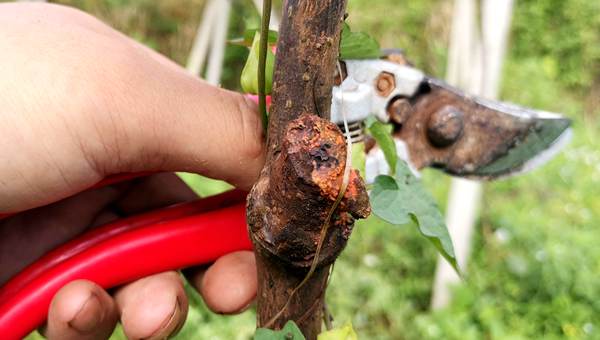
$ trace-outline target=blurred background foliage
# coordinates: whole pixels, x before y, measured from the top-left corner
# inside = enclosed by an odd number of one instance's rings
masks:
[[[327,299],[338,323],[351,320],[362,339],[563,339],[600,339],[600,138],[600,1],[578,0],[516,0],[511,39],[505,64],[502,99],[551,111],[563,112],[574,120],[575,138],[565,152],[541,169],[519,177],[487,184],[466,281],[455,289],[455,299],[448,308],[434,313],[428,309],[436,257],[435,250],[412,228],[394,228],[372,218],[357,225],[348,247],[336,265]],[[383,47],[403,47],[418,67],[439,78],[444,76],[453,1],[441,0],[349,0],[349,21],[354,30],[364,30],[377,38]],[[204,0],[60,0],[56,2],[77,7],[98,17],[137,40],[184,64],[200,19]],[[192,293],[192,306],[187,322],[178,339],[248,339],[254,330],[254,310],[229,318],[208,313],[198,296]],[[229,37],[239,37],[245,29],[258,27],[259,17],[251,1],[234,1]],[[247,53],[246,49],[232,45],[227,47],[222,86],[238,90],[238,77]],[[424,180],[444,208],[449,179],[434,171],[425,171]],[[203,192],[220,190],[204,186]],[[118,330],[113,338],[124,338]]]

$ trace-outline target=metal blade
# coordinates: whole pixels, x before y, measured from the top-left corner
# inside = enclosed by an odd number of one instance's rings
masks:
[[[543,164],[552,158],[570,141],[572,134],[570,127],[571,121],[559,115],[543,111],[537,111],[512,104],[478,99],[480,104],[531,122],[530,127],[522,139],[517,139],[512,147],[508,149],[507,153],[488,164],[474,170],[469,176],[486,178],[493,177],[509,176],[529,171]]]
[[[395,116],[402,117],[401,124],[395,123],[395,137],[405,142],[409,150],[409,160],[417,169],[429,166],[441,169],[450,174],[463,177],[490,179],[507,176],[529,170],[541,164],[553,156],[568,142],[571,132],[569,128],[570,120],[554,113],[534,110],[511,104],[487,100],[467,95],[442,81],[432,78],[426,78],[415,95],[404,99],[403,105],[395,105],[404,111]]]

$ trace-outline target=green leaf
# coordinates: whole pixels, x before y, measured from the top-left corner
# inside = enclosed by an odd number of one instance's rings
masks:
[[[389,131],[388,125],[374,119],[368,119],[366,123],[367,123],[367,128],[372,137],[374,138],[379,146],[383,152],[390,169],[390,174],[394,175],[398,158],[396,147],[396,145],[391,135],[391,131]]]
[[[381,54],[379,43],[369,35],[363,32],[351,32],[350,27],[344,22],[341,36],[340,47],[340,59],[344,60],[361,59],[368,59],[379,58]]]
[[[264,328],[258,328],[255,333],[254,340],[305,340],[305,338],[300,330],[293,320],[289,320],[284,326],[281,330],[275,331],[270,329]]]
[[[317,340],[358,340],[358,337],[353,328],[351,323],[348,322],[343,326],[339,328],[335,328],[331,330],[322,333],[318,335]]]
[[[260,34],[257,32],[254,37],[248,58],[241,74],[241,86],[244,92],[252,94],[258,94],[258,65],[260,46]],[[267,50],[267,54],[265,74],[265,92],[267,95],[271,93],[272,87],[275,56],[268,48]]]
[[[353,169],[358,170],[364,177],[365,173],[366,159],[365,146],[364,142],[359,142],[357,143],[352,143],[351,155],[352,167]]]
[[[260,29],[249,29],[244,32],[244,40],[247,44],[251,44],[253,41],[256,34],[260,34]],[[268,33],[268,38],[267,40],[269,45],[273,45],[273,44],[277,43],[278,37],[278,32],[273,30],[269,30]]]
[[[394,225],[403,225],[413,221],[425,237],[434,244],[440,253],[460,275],[455,255],[452,241],[439,208],[433,198],[414,175],[404,161],[398,160],[395,177],[381,175],[376,178],[370,197],[373,213],[382,219]]]
[[[243,37],[232,39],[228,41],[230,44],[239,45],[249,47],[252,45],[254,38],[257,33],[260,34],[260,29],[249,29],[244,32]],[[268,35],[268,44],[273,45],[277,43],[278,35],[278,31],[269,30]]]

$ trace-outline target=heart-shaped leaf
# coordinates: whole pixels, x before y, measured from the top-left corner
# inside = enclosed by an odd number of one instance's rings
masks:
[[[290,319],[284,326],[281,330],[275,331],[270,329],[264,328],[258,328],[255,333],[254,340],[306,340],[301,331],[295,323]]]
[[[412,221],[416,224],[421,234],[431,241],[441,254],[452,266],[460,274],[457,263],[451,238],[441,213],[434,199],[415,176],[404,161],[400,159],[397,162],[395,177],[381,175],[376,178],[370,196],[373,213],[384,220],[395,225],[405,225]]]
[[[341,36],[340,47],[340,59],[344,60],[363,59],[370,59],[379,58],[381,54],[379,43],[369,35],[363,32],[352,32],[347,24],[344,22]]]

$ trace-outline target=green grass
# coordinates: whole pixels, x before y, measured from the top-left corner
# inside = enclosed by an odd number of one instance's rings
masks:
[[[546,4],[556,0],[518,1],[517,11],[544,16],[561,23],[555,30],[544,25],[545,19],[536,19],[536,25],[527,25],[528,16],[515,15],[517,33],[511,39],[516,51],[508,54],[501,97],[514,102],[566,114],[574,120],[574,139],[564,152],[541,169],[518,177],[486,184],[481,215],[478,221],[466,281],[454,289],[455,299],[446,309],[431,313],[428,309],[436,257],[435,249],[412,228],[393,227],[373,218],[358,223],[348,246],[336,264],[327,299],[336,320],[340,324],[351,320],[361,339],[563,339],[600,339],[600,137],[599,107],[586,106],[594,92],[588,79],[584,82],[573,81],[573,77],[585,72],[591,78],[600,79],[600,70],[594,68],[598,44],[588,44],[600,30],[597,15],[584,10],[591,2],[576,0],[566,1],[569,16],[563,19]],[[381,40],[384,47],[405,47],[417,65],[438,76],[443,76],[446,53],[445,49],[451,9],[447,2],[434,0],[408,1],[399,6],[395,0],[349,0],[350,23],[358,30],[365,30]],[[199,13],[181,13],[171,9],[187,5],[183,0],[162,1],[160,7],[151,1],[110,1],[80,0],[77,5],[100,14],[110,23],[113,19],[119,28],[180,61],[184,60]],[[196,294],[191,293],[192,306],[188,320],[178,339],[248,339],[255,326],[253,309],[235,317],[218,316],[209,312]],[[423,179],[443,208],[450,178],[428,169]],[[237,50],[228,50],[226,84],[235,87],[236,72],[242,62]],[[256,23],[256,14],[249,9],[237,14],[243,17],[242,24],[231,28],[230,36],[239,35],[242,25]],[[193,178],[197,192],[206,193],[222,190],[223,183],[213,185]],[[153,21],[139,25],[123,16],[133,7],[138,15]],[[527,42],[536,36],[545,42],[559,41],[564,48],[545,49],[547,45]],[[577,56],[580,50],[572,46],[585,42],[584,57]],[[577,16],[577,6],[582,6],[581,16]],[[117,330],[114,339],[124,338]],[[570,61],[568,66],[559,64],[564,60]],[[580,59],[587,62],[580,64],[572,64]],[[164,22],[152,29],[154,22]]]
[[[582,105],[566,96],[559,102],[553,101],[555,90],[539,75],[541,84],[533,83],[531,88],[540,87],[538,96],[511,87],[532,76],[531,63],[508,66],[504,89],[505,97],[524,104],[559,111],[563,110],[574,119],[574,139],[564,152],[545,166],[533,172],[513,178],[487,184],[466,281],[455,289],[456,298],[447,309],[432,314],[428,308],[436,256],[434,248],[413,229],[390,226],[374,218],[358,223],[346,250],[337,262],[328,295],[328,301],[338,322],[351,321],[361,338],[372,339],[479,339],[488,337],[494,339],[543,338],[600,338],[600,283],[600,249],[597,245],[600,235],[597,223],[600,219],[600,141],[596,138],[600,125],[597,121],[584,122],[580,113]],[[250,311],[233,318],[210,315],[198,300],[180,337],[185,340],[193,335],[216,339],[247,338],[252,331],[254,313]],[[443,208],[449,181],[447,176],[431,170],[425,172],[424,180]]]

